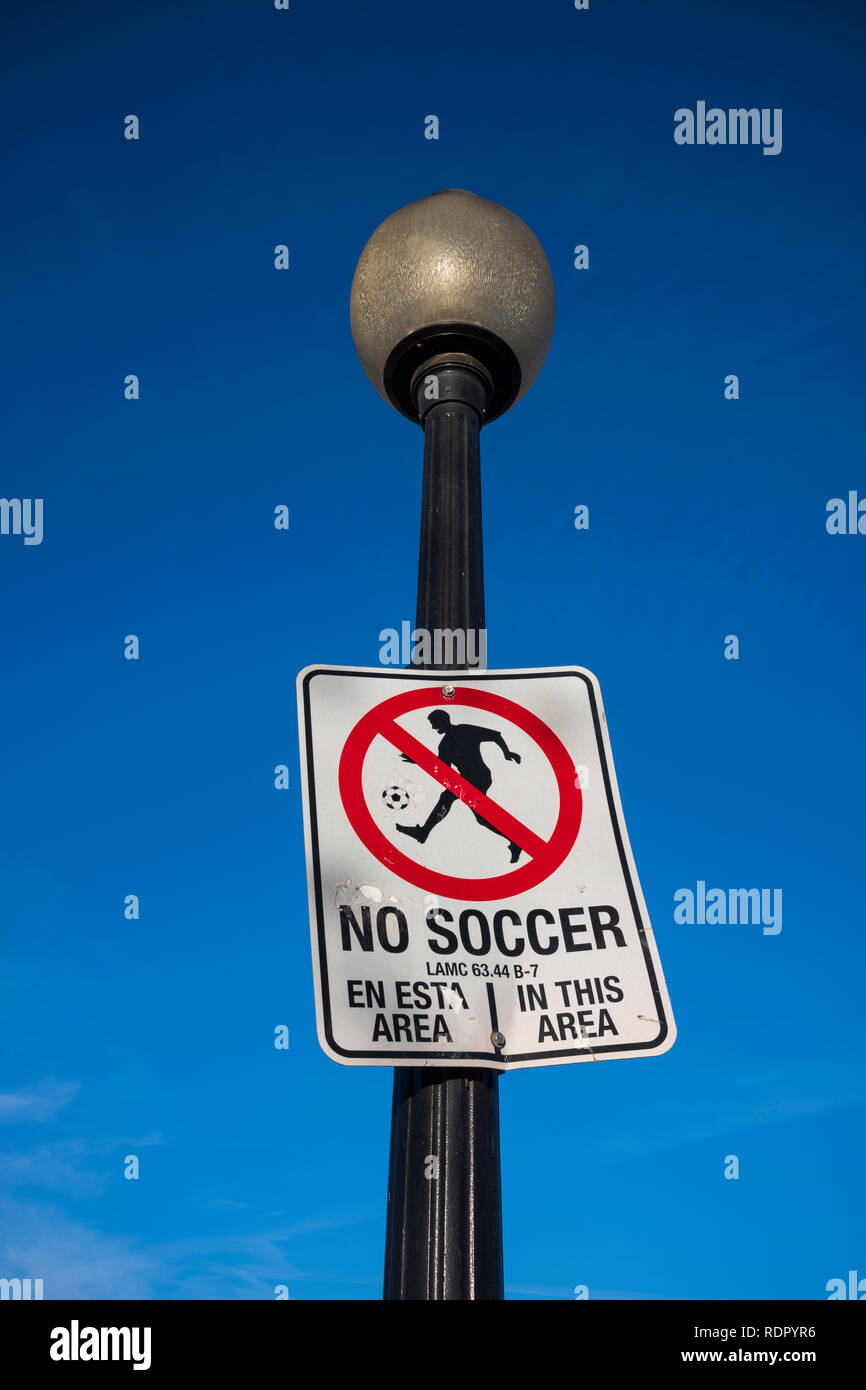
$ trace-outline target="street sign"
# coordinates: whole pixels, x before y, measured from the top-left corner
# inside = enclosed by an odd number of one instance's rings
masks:
[[[656,947],[625,830],[598,681],[578,667],[538,670],[431,672],[316,666],[300,672],[298,686],[308,877],[319,1040],[327,1055],[346,1065],[474,1066],[500,1069],[661,1054],[674,1043],[675,1028]]]

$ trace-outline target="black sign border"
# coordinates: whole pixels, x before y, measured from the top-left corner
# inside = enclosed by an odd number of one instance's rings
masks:
[[[307,673],[302,684],[306,747],[307,793],[312,856],[324,1032],[330,1048],[341,1056],[353,1059],[377,1059],[371,1064],[401,1066],[430,1061],[431,1056],[444,1063],[496,1060],[506,1064],[547,1064],[553,1059],[611,1054],[625,1057],[660,1047],[670,1031],[638,901],[623,842],[622,830],[613,794],[593,681],[578,669],[503,672],[489,671],[430,672],[415,670],[381,671],[318,667]],[[316,806],[315,777],[310,696],[310,685],[316,676],[402,680],[440,685],[445,677],[464,681],[497,683],[510,680],[578,678],[587,688],[609,810],[621,866],[638,932],[655,1005],[661,1023],[659,1035],[651,1041],[619,1047],[615,1044],[516,1054],[503,1054],[492,1048],[484,1052],[422,1052],[404,1051],[393,1056],[381,1051],[355,1051],[342,1048],[334,1038],[331,1012]]]

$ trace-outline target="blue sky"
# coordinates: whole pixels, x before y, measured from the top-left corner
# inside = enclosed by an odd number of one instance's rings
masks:
[[[294,1299],[380,1296],[391,1072],[335,1066],[316,1044],[298,771],[294,675],[312,662],[376,665],[380,630],[413,617],[422,434],[375,395],[356,359],[347,321],[350,278],[367,236],[393,209],[442,187],[465,187],[514,209],[540,237],[557,285],[557,325],[547,365],[524,401],[483,435],[489,664],[493,667],[583,664],[601,680],[627,823],[678,1023],[679,1041],[666,1057],[511,1073],[501,1084],[507,1296],[681,1298],[824,1298],[827,1280],[866,1268],[863,1210],[862,647],[865,537],[827,534],[826,502],[866,488],[863,452],[862,14],[856,5],[789,3],[519,3],[472,0],[457,24],[420,6],[254,1],[17,6],[6,47],[3,265],[10,292],[2,496],[45,499],[43,543],[1,534],[4,764],[0,1275],[43,1277],[46,1297],[267,1298],[284,1282]],[[783,110],[783,150],[676,145],[673,112],[698,103]],[[674,893],[697,884],[784,890],[783,931],[674,923]],[[290,789],[274,790],[273,767],[289,764]],[[140,636],[141,660],[123,660],[128,633]],[[273,530],[275,505],[290,507],[290,530]],[[140,376],[140,400],[123,399],[126,374]],[[123,919],[128,893],[140,895],[140,921]],[[274,270],[274,246],[286,243],[292,269]],[[127,114],[140,116],[140,140],[122,138]],[[276,1025],[290,1028],[288,1053],[271,1045]],[[122,1177],[128,1153],[140,1156],[139,1181]],[[589,270],[573,268],[574,245],[589,246]],[[575,505],[590,507],[590,529],[574,530]],[[740,660],[723,658],[726,635],[739,636]],[[739,1156],[740,1179],[724,1180],[725,1156]],[[440,116],[439,141],[423,138],[429,113]],[[724,399],[727,374],[739,376],[740,399]]]

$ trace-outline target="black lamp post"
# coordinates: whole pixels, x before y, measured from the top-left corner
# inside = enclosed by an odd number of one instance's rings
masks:
[[[509,210],[463,190],[446,190],[398,209],[376,229],[361,254],[351,292],[351,327],[359,357],[375,389],[400,412],[423,426],[425,439],[416,627],[433,635],[437,630],[464,633],[465,651],[483,652],[484,609],[479,430],[525,395],[544,362],[552,337],[555,307],[552,274],[540,245],[528,227]],[[502,1299],[503,1291],[498,1072],[482,1069],[398,1067],[394,1076],[384,1287],[384,1299]]]

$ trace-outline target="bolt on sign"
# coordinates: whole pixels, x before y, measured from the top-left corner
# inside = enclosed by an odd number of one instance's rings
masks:
[[[466,1065],[499,1070],[659,1054],[673,1046],[675,1027],[654,938],[626,834],[598,681],[585,669],[433,672],[314,666],[299,673],[298,686],[307,865],[319,1041],[330,1058],[348,1065]]]

